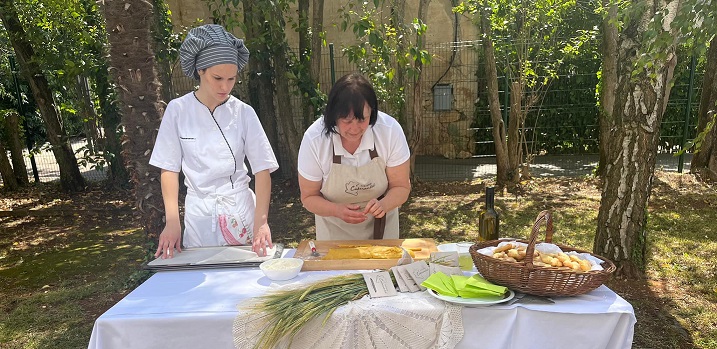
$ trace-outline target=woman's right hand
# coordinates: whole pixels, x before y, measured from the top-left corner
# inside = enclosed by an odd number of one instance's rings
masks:
[[[157,250],[154,256],[156,258],[161,255],[163,259],[172,258],[175,252],[181,252],[181,227],[177,225],[171,224],[167,224],[163,230],[159,237],[159,241]]]
[[[352,224],[356,224],[364,222],[367,218],[366,214],[362,211],[360,206],[355,204],[337,204],[337,208],[335,216],[347,223]]]

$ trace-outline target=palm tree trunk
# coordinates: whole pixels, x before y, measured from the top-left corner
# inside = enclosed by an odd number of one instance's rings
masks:
[[[160,99],[160,84],[157,77],[155,57],[150,30],[153,19],[153,8],[150,2],[140,0],[128,1],[106,0],[102,9],[106,19],[109,37],[110,70],[114,75],[121,102],[120,107],[125,133],[123,144],[123,154],[134,188],[134,194],[142,225],[150,241],[155,241],[164,226],[164,216],[159,174],[161,170],[148,164],[165,104]]]

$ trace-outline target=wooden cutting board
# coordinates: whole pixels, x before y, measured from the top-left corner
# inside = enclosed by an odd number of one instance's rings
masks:
[[[309,240],[302,241],[297,248],[294,257],[304,259],[302,271],[329,270],[355,270],[378,269],[387,269],[396,265],[399,259],[356,259],[334,260],[322,260],[321,258],[327,254],[329,249],[338,247],[340,245],[365,245],[398,246],[414,249],[414,260],[427,260],[432,252],[438,251],[434,240],[429,238],[417,238],[415,239],[395,239],[373,240],[344,240],[314,241],[319,257],[312,256],[309,244]]]

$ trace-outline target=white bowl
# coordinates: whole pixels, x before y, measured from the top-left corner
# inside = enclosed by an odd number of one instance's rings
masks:
[[[260,268],[265,275],[271,280],[278,281],[288,280],[297,276],[303,265],[303,260],[296,258],[274,258],[266,261],[260,264]]]

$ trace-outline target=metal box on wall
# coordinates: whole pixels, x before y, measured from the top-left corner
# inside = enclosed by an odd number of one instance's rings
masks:
[[[445,111],[452,110],[452,102],[453,98],[452,93],[452,84],[436,84],[433,88],[434,101],[433,105],[434,107],[434,111]]]

